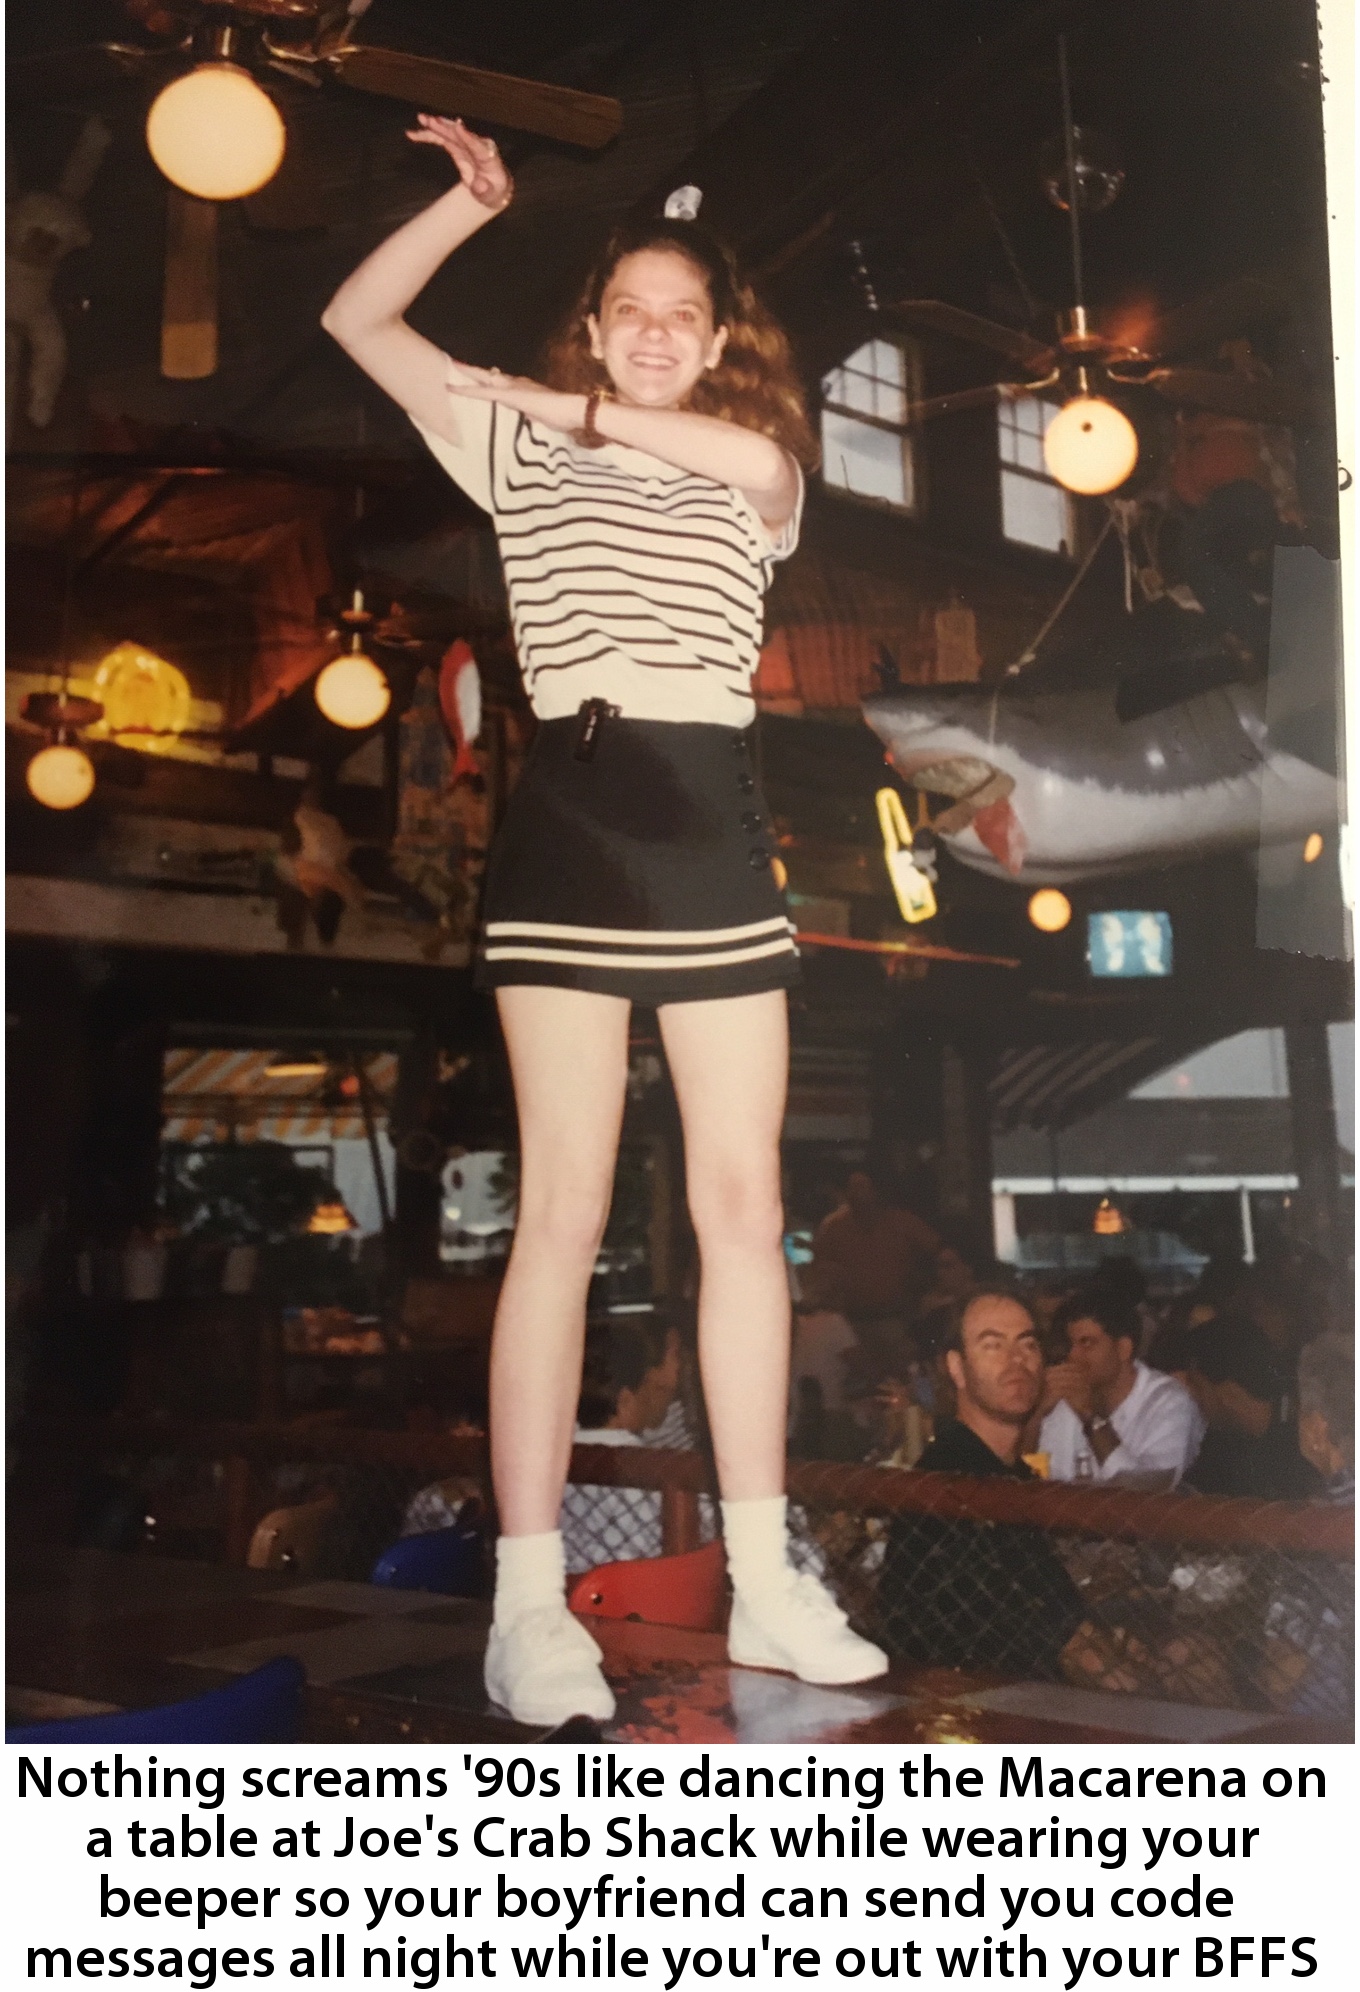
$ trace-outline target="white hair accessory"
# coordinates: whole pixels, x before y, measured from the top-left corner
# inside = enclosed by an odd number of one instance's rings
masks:
[[[696,186],[687,184],[676,189],[667,197],[664,207],[664,217],[670,220],[693,221],[697,219],[703,198],[702,191]]]

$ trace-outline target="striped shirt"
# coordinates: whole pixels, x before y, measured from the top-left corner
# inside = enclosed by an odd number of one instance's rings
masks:
[[[764,599],[775,563],[796,547],[801,503],[785,527],[773,537],[741,492],[619,444],[591,449],[498,404],[459,399],[457,445],[415,424],[442,468],[495,522],[523,680],[539,719],[570,717],[588,698],[602,698],[632,719],[747,726],[756,712],[751,686],[763,635]]]

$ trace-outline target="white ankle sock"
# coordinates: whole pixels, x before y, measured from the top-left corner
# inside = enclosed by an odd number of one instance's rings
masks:
[[[494,1621],[502,1629],[524,1612],[564,1602],[564,1557],[561,1533],[554,1531],[517,1537],[499,1536],[496,1547],[496,1573]]]
[[[723,1532],[733,1586],[740,1592],[756,1591],[783,1581],[787,1574],[786,1541],[786,1497],[782,1496],[721,1502]]]

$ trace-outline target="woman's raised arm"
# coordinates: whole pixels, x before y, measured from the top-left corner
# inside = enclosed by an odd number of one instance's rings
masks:
[[[471,133],[458,121],[422,115],[410,139],[445,150],[459,171],[459,183],[379,245],[343,283],[323,313],[321,323],[357,364],[410,415],[437,435],[458,442],[457,407],[446,390],[447,370],[444,353],[405,323],[403,314],[447,257],[510,203],[514,186],[493,142]]]

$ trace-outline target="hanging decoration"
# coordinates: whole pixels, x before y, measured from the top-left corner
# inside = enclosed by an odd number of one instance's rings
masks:
[[[438,683],[439,708],[456,754],[449,778],[454,784],[464,778],[481,779],[481,767],[473,750],[481,734],[482,712],[480,676],[475,657],[469,645],[461,638],[455,640],[445,652],[441,661]]]

